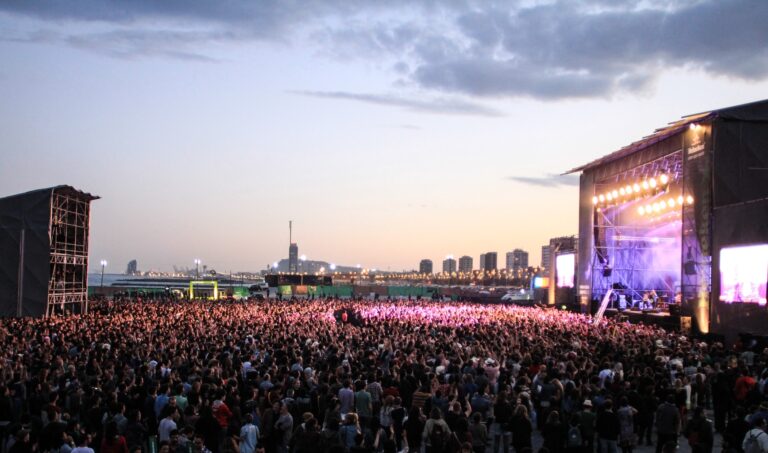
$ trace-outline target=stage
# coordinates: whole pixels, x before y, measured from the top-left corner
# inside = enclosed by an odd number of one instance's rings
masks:
[[[667,330],[671,330],[676,331],[680,330],[681,324],[681,319],[679,314],[672,314],[668,311],[648,310],[643,311],[634,309],[629,309],[621,311],[613,308],[608,308],[605,312],[604,316],[609,318],[624,317],[632,324],[642,323],[646,325],[658,326]]]

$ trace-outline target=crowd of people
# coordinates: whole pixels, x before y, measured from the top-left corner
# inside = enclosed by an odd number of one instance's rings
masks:
[[[538,451],[554,453],[628,453],[638,445],[655,443],[657,452],[672,452],[683,435],[693,451],[768,452],[768,398],[768,352],[749,344],[725,345],[692,339],[654,327],[617,322],[551,309],[419,301],[347,301],[331,300],[221,303],[204,301],[164,302],[123,301],[94,303],[87,315],[0,320],[0,426],[3,453],[116,453],[455,452],[533,452],[534,431],[544,439]],[[722,433],[723,445],[714,445],[714,431]]]

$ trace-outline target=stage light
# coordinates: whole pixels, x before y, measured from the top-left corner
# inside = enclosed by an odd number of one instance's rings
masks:
[[[625,192],[627,196],[631,195],[632,191],[632,187],[631,185],[627,185],[625,188]]]
[[[593,196],[592,199],[593,204],[597,204],[599,200],[597,196]]]
[[[644,190],[648,190],[649,188],[649,182],[646,180],[645,179],[642,183],[642,187]]]
[[[612,201],[613,197],[611,193],[609,192],[606,196],[606,200],[608,201]]]
[[[625,191],[624,187],[621,187],[619,190],[619,194],[623,196],[625,195]]]
[[[633,191],[636,193],[640,192],[640,185],[636,183],[633,186]]]
[[[654,212],[659,212],[661,208],[660,207],[659,203],[657,202],[658,203],[653,203],[652,208]]]
[[[646,212],[650,214],[653,210],[653,206],[651,204],[647,204],[645,208]]]
[[[670,208],[672,208],[674,207],[676,202],[675,202],[674,198],[670,198],[667,203]]]
[[[669,182],[669,178],[666,174],[662,174],[659,178],[660,181],[662,185],[666,184]]]
[[[643,215],[645,214],[645,210],[643,206],[639,206],[637,212],[638,210],[638,214],[642,216]]]
[[[618,192],[617,190],[613,190],[612,193],[611,193],[614,199],[618,198],[619,193]]]
[[[682,205],[684,200],[682,195],[681,195],[677,197],[677,203],[681,205]]]
[[[667,205],[665,201],[663,200],[662,199],[659,203],[661,209],[666,209]]]
[[[690,195],[689,194],[686,198],[686,203],[690,205],[691,204],[693,204],[694,200],[692,196]]]
[[[648,183],[650,187],[651,188],[655,188],[657,184],[656,179],[654,178],[650,178],[650,181],[649,179]]]
[[[605,201],[605,198],[603,194],[600,194],[598,198],[601,203]]]

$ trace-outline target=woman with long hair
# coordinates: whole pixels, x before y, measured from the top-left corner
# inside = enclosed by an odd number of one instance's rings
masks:
[[[525,448],[532,449],[532,433],[533,427],[529,416],[528,409],[524,404],[518,404],[515,409],[512,418],[510,422],[512,434],[512,443],[516,452],[521,452]]]

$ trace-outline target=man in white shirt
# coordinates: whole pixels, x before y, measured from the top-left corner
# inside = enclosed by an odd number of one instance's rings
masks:
[[[91,442],[91,435],[85,435],[78,439],[77,447],[72,450],[71,453],[94,453],[94,450],[87,445]]]
[[[257,445],[259,434],[259,429],[253,423],[253,418],[251,414],[247,414],[245,418],[245,423],[240,431],[240,438],[239,447],[240,453],[254,453]]]
[[[175,421],[178,416],[178,408],[174,407],[173,408],[169,408],[166,417],[161,420],[159,424],[158,430],[158,434],[159,442],[170,441],[170,435],[171,431],[176,430],[177,426]]]

